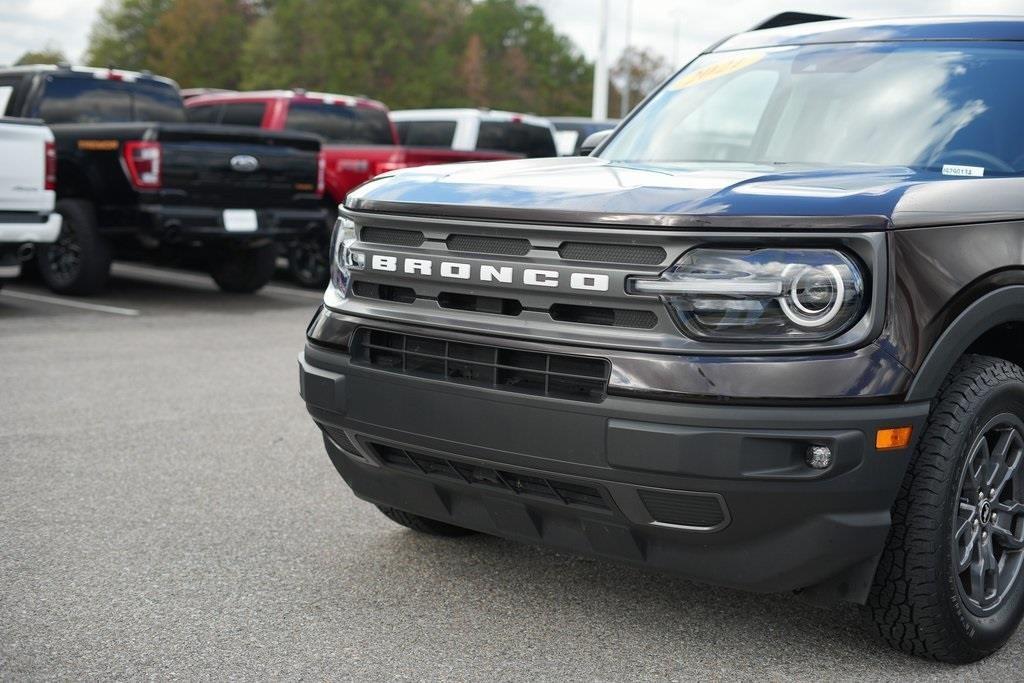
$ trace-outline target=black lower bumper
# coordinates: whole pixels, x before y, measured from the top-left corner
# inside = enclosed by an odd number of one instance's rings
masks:
[[[230,242],[251,242],[267,240],[283,241],[299,237],[312,232],[323,232],[329,230],[328,210],[322,206],[266,208],[253,209],[256,220],[255,226],[231,229],[226,223],[225,209],[218,207],[142,204],[138,210],[138,215],[134,218],[123,217],[114,223],[132,226],[128,228],[111,228],[112,232],[141,230],[147,236],[164,243],[225,241]]]
[[[309,344],[299,360],[301,393],[314,420],[324,429],[328,453],[341,475],[360,498],[454,524],[514,539],[656,567],[702,581],[758,591],[784,591],[818,586],[859,571],[860,585],[846,585],[846,597],[860,600],[890,526],[890,511],[913,448],[880,452],[874,447],[876,429],[909,425],[919,434],[928,411],[927,404],[827,407],[763,407],[676,403],[612,396],[596,403],[532,396],[389,373],[355,363],[344,353]],[[811,469],[804,460],[809,445],[828,445],[834,462],[827,470]]]

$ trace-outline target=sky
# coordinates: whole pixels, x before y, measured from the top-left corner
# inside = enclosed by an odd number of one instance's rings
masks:
[[[610,6],[608,45],[611,62],[626,45],[627,8],[632,5],[631,45],[651,48],[679,66],[721,36],[743,30],[776,13],[792,10],[862,18],[935,14],[1024,14],[1024,0],[608,0]],[[14,61],[25,51],[51,44],[63,50],[72,61],[79,60],[86,48],[89,29],[102,0],[0,0],[0,65]],[[593,59],[596,54],[601,0],[533,0],[544,9],[557,29],[570,37],[587,56]]]

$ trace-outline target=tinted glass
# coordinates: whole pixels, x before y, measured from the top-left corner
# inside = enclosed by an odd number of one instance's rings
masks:
[[[184,122],[186,118],[182,100],[178,91],[175,87],[165,83],[155,82],[137,82],[126,84],[133,98],[135,120],[139,121],[166,122]]]
[[[50,124],[81,123],[123,122],[132,120],[132,110],[131,95],[122,82],[77,77],[69,78],[58,78],[47,76],[44,94],[39,106],[39,117]]]
[[[195,123],[215,124],[219,122],[220,115],[222,107],[218,105],[209,105],[205,106],[189,106],[186,110],[188,121]]]
[[[82,77],[60,77],[47,75],[43,96],[39,106],[38,115],[48,123],[88,123],[137,121],[156,122],[183,122],[185,118],[182,102],[177,90],[171,85],[158,82],[132,82]]]
[[[223,113],[220,120],[220,124],[254,127],[261,127],[266,107],[266,103],[262,102],[240,102],[238,103],[230,103],[223,105]]]
[[[320,135],[329,143],[390,145],[396,144],[387,113],[381,110],[315,102],[292,102],[289,107],[286,128]]]
[[[673,80],[612,140],[601,156],[610,160],[662,162],[724,162],[745,164],[831,166],[850,164],[900,166],[971,175],[1024,173],[1024,90],[1018,85],[1024,65],[1024,49],[1014,44],[875,43],[871,44],[801,46],[711,54],[700,58]]]
[[[530,157],[545,157],[556,156],[556,150],[553,135],[549,128],[510,121],[506,122],[482,121],[480,125],[478,136],[477,149],[503,151],[520,154]]]
[[[441,147],[450,148],[453,144],[456,128],[456,121],[399,121],[395,123],[398,133],[400,144],[409,146],[424,147]]]

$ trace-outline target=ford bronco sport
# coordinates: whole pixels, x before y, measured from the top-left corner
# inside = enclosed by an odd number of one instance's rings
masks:
[[[411,169],[376,178],[348,195],[336,228],[332,283],[310,327],[300,361],[301,392],[335,466],[354,491],[400,524],[432,534],[487,533],[672,571],[707,583],[862,603],[882,637],[906,652],[951,662],[976,661],[1005,644],[1024,614],[1024,200],[1024,19],[958,18],[862,22],[826,21],[741,33],[711,48],[665,83],[588,157]]]

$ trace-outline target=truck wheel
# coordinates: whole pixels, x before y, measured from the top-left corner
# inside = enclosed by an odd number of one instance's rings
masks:
[[[94,207],[87,200],[63,199],[56,202],[56,212],[63,217],[62,228],[55,243],[41,245],[36,258],[40,274],[46,284],[52,291],[63,294],[86,295],[97,293],[105,287],[108,280],[111,262],[111,251],[109,243],[99,234]]]
[[[478,533],[472,530],[452,525],[389,507],[378,506],[379,510],[391,520],[401,525],[419,532],[437,536],[456,537]]]
[[[1024,547],[1024,371],[1012,362],[974,354],[959,360],[940,391],[892,512],[892,526],[867,606],[881,636],[900,651],[958,664],[976,661],[998,650],[1014,632],[1024,615],[1024,587],[1022,583]]]
[[[311,234],[290,243],[287,250],[288,268],[290,275],[296,283],[303,287],[311,289],[323,289],[328,283],[330,276],[329,259],[329,237],[323,234]]]
[[[269,282],[273,276],[276,268],[277,246],[271,243],[259,247],[233,250],[224,252],[214,259],[210,268],[210,274],[222,291],[232,293],[251,293],[257,291]]]

